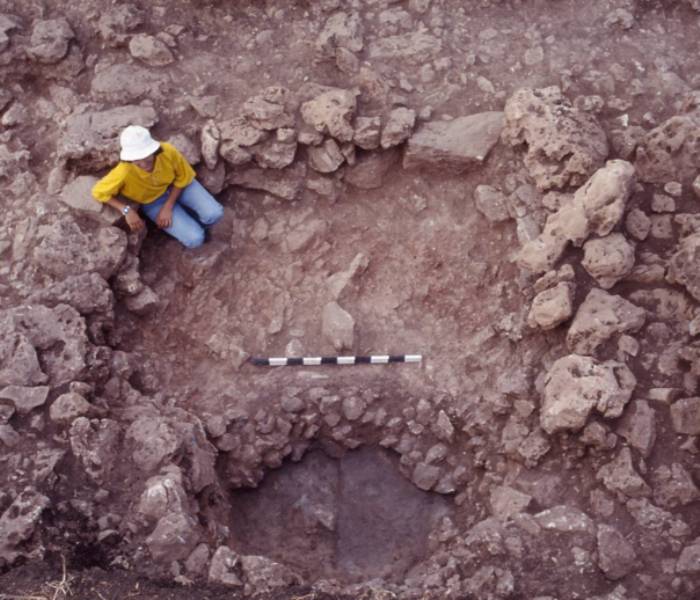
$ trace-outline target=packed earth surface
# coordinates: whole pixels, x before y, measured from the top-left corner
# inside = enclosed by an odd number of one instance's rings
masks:
[[[0,600],[252,598],[311,600],[358,599],[694,600],[700,597],[700,6],[698,0],[418,0],[112,1],[0,0],[0,523]],[[120,130],[138,124],[181,151],[226,210],[202,247],[189,251],[150,223],[147,232],[131,233],[116,211],[91,199],[90,189],[118,160]],[[410,363],[270,367],[257,365],[250,358],[399,355],[422,355]]]

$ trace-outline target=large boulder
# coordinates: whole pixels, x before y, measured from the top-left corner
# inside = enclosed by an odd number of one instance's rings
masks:
[[[328,341],[338,351],[345,349],[352,349],[354,342],[354,336],[355,322],[351,315],[343,309],[335,302],[330,302],[324,308],[322,312],[322,331],[324,339]]]
[[[113,103],[126,103],[138,101],[146,97],[153,98],[159,96],[165,88],[168,79],[164,72],[151,70],[134,64],[119,63],[111,65],[97,64],[91,86],[92,95]]]
[[[629,448],[623,447],[612,461],[602,466],[598,471],[596,476],[610,492],[618,492],[632,498],[648,497],[651,493],[651,489],[642,477],[637,473],[632,462],[632,455]]]
[[[636,383],[634,376],[624,364],[614,361],[599,362],[590,357],[572,354],[556,360],[545,377],[540,419],[541,427],[548,433],[570,430],[577,431],[584,427],[590,414],[595,409],[606,417],[618,417],[629,400]]]
[[[553,86],[537,90],[526,88],[516,91],[508,100],[505,107],[505,124],[502,135],[503,141],[513,146],[525,145],[526,149],[524,163],[540,190],[582,185],[594,171],[602,166],[608,155],[608,145],[605,133],[593,115],[574,108],[557,87]]]
[[[670,284],[678,284],[684,286],[688,292],[696,301],[700,301],[700,233],[693,233],[680,241],[674,254],[669,261],[666,279]]]
[[[635,258],[635,246],[631,243],[621,233],[613,233],[602,238],[591,239],[584,243],[584,254],[582,265],[588,273],[602,288],[609,289],[631,272],[634,266]]]
[[[621,297],[606,292],[594,287],[580,306],[567,334],[567,345],[570,351],[578,354],[587,355],[594,354],[598,347],[616,333],[631,332],[639,330],[645,322],[646,311]]]
[[[59,304],[67,304],[73,307],[82,315],[87,315],[96,313],[110,315],[113,309],[114,301],[114,295],[111,288],[104,278],[95,272],[91,272],[70,276],[53,285],[37,290],[28,298],[28,302],[37,302],[53,308]]]
[[[573,298],[575,286],[570,282],[559,282],[556,286],[538,293],[534,299],[527,320],[530,327],[538,327],[544,330],[553,329],[570,318],[573,313]]]
[[[503,112],[485,112],[454,119],[450,121],[434,121],[422,124],[408,140],[403,163],[404,168],[423,166],[432,166],[459,173],[481,165],[486,159],[489,153],[498,141],[503,125]]]
[[[598,526],[597,534],[598,564],[608,579],[615,580],[622,578],[634,569],[637,563],[637,559],[636,554],[632,545],[617,529],[607,525],[602,524]]]
[[[328,88],[314,98],[301,105],[301,116],[304,122],[320,133],[328,135],[342,142],[353,141],[354,131],[351,124],[357,107],[356,92],[338,88]]]
[[[45,20],[38,20],[34,22],[28,48],[27,53],[31,59],[37,62],[45,64],[54,64],[62,60],[68,53],[69,43],[75,36],[71,27],[65,17],[58,17],[60,18]]]
[[[296,162],[295,164],[284,169],[276,169],[272,170],[246,165],[232,170],[227,177],[228,183],[246,188],[268,192],[273,195],[286,200],[295,200],[303,190],[306,173],[306,166],[300,162]]]

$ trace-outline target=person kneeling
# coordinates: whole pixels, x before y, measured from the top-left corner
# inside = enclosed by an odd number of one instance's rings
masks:
[[[91,192],[96,201],[108,204],[122,212],[131,231],[140,231],[145,225],[138,211],[116,198],[119,194],[139,205],[144,214],[160,228],[189,248],[201,247],[205,240],[205,228],[219,221],[223,215],[223,207],[195,178],[195,172],[182,154],[171,144],[154,140],[146,128],[132,125],[125,128],[120,135],[120,162],[104,177],[97,182]]]

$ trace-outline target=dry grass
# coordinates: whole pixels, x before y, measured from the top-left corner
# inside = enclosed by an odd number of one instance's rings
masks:
[[[70,586],[73,576],[67,573],[65,557],[61,555],[62,565],[62,576],[60,580],[53,582],[48,582],[42,586],[49,589],[46,592],[42,590],[38,593],[24,594],[12,594],[0,593],[0,600],[64,600],[69,597],[72,593]]]

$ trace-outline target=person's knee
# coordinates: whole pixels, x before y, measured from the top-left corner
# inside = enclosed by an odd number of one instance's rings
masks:
[[[224,209],[222,205],[216,202],[207,213],[202,220],[203,225],[212,225],[219,221],[223,217]]]
[[[179,240],[183,245],[189,249],[193,249],[199,247],[203,244],[205,240],[205,236],[204,231],[200,231],[194,232],[190,232],[188,235],[180,237]]]

